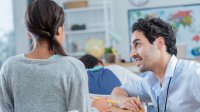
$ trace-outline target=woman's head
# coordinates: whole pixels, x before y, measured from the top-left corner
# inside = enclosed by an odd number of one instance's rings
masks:
[[[63,48],[61,44],[63,43],[64,39],[64,25],[63,27],[64,21],[64,13],[62,8],[57,5],[54,1],[50,0],[33,0],[29,5],[26,12],[25,16],[25,20],[28,31],[32,34],[34,39],[36,39],[37,42],[42,41],[47,41],[49,45],[49,49],[52,53],[62,55],[66,55]]]

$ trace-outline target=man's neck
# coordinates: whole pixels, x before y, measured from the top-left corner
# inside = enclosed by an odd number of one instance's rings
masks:
[[[162,86],[164,79],[167,67],[169,60],[170,62],[171,55],[169,54],[165,55],[167,54],[163,55],[162,57],[155,66],[153,71],[155,75],[159,81],[161,85]]]

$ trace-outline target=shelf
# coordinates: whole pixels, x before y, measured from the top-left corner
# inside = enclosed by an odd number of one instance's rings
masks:
[[[64,24],[65,26],[65,35],[67,38],[66,37],[65,47],[68,52],[67,54],[71,56],[78,57],[82,56],[85,54],[86,54],[83,49],[85,46],[87,39],[94,37],[99,38],[99,39],[104,41],[109,44],[110,43],[105,41],[108,40],[109,42],[109,38],[108,31],[111,30],[113,22],[112,15],[112,13],[111,0],[89,0],[88,3],[88,7],[76,8],[68,9],[64,9],[65,16],[65,20],[66,20]],[[86,27],[85,29],[81,30],[75,30],[71,31],[73,25],[85,25]],[[78,46],[76,50],[74,50],[73,43],[72,45],[73,42],[77,44]],[[80,52],[72,52],[74,51],[78,51]],[[69,1],[73,1],[75,0],[71,0]],[[68,1],[70,0],[66,0]]]
[[[100,33],[105,32],[105,29],[88,29],[86,30],[80,30],[68,31],[67,30],[66,35],[76,35],[83,34],[96,33]]]
[[[101,6],[96,6],[98,7],[90,7],[80,8],[68,9],[64,9],[64,12],[67,13],[79,12],[90,11],[98,10],[102,10],[105,9]]]

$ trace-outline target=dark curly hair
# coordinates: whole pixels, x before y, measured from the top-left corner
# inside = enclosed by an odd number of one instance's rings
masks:
[[[167,47],[167,52],[172,55],[172,54],[176,55],[177,53],[176,43],[176,39],[175,34],[170,24],[166,23],[166,22],[159,18],[146,18],[142,19],[138,19],[136,23],[133,24],[132,28],[132,32],[137,31],[135,30],[140,31],[142,31],[147,39],[152,45],[154,41],[159,37],[163,37],[165,41],[166,49]]]
[[[81,57],[80,58],[80,62],[81,60],[87,69],[95,67],[99,62],[99,60],[95,57],[89,54],[87,54],[85,55]]]

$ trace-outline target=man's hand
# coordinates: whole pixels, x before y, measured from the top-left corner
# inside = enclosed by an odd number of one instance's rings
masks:
[[[134,112],[141,112],[140,110],[142,110],[142,112],[144,112],[145,112],[145,111],[141,103],[140,103],[136,97],[127,97],[125,98],[119,102],[119,107],[122,108],[126,109],[131,110]]]
[[[95,100],[92,102],[92,106],[96,108],[101,112],[110,112],[112,109],[112,105],[108,102],[108,98],[104,97],[103,98]]]

